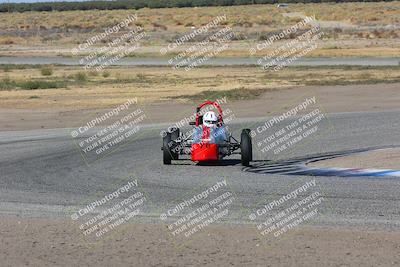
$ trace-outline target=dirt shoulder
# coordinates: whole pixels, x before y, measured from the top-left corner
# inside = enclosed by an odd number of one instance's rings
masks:
[[[369,152],[342,157],[321,161],[316,162],[309,164],[309,166],[320,167],[331,167],[354,168],[366,168],[389,169],[400,170],[400,148],[393,148],[391,149],[382,149]]]
[[[227,103],[222,105],[224,109],[231,109],[237,118],[273,116],[279,114],[300,103],[306,98],[315,96],[318,104],[326,113],[345,112],[380,111],[399,109],[400,96],[398,92],[400,84],[394,83],[392,84],[356,85],[336,86],[307,86],[268,91],[253,100],[241,100],[231,101],[227,97]],[[0,131],[37,129],[44,128],[64,128],[81,126],[83,118],[92,118],[110,109],[93,109],[78,105],[74,108],[42,108],[22,109],[0,108]],[[148,118],[155,123],[179,120],[194,112],[194,107],[202,100],[181,102],[177,101],[168,101],[148,103],[143,103],[138,99]],[[91,102],[96,103],[97,99],[94,95]],[[126,99],[121,99],[120,104],[124,103]]]
[[[177,244],[167,232],[165,226],[157,224],[131,224],[109,237],[90,245],[83,241],[77,228],[72,225],[71,221],[60,219],[32,219],[13,217],[1,217],[0,224],[3,233],[0,242],[0,256],[3,266],[37,266],[41,265],[64,266],[85,266],[89,265],[104,266],[177,266],[344,266],[398,266],[400,262],[399,250],[400,232],[374,232],[337,229],[317,228],[307,228],[295,230],[286,234],[281,240],[274,240],[266,243],[253,226],[210,226],[197,236],[193,236],[191,240],[183,245]]]

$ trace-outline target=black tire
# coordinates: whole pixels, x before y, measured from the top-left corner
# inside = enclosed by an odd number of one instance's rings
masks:
[[[171,164],[172,156],[171,150],[169,145],[171,141],[171,133],[166,133],[166,134],[163,138],[163,163],[167,165],[169,165]]]
[[[250,129],[243,129],[241,135],[241,140],[240,144],[241,150],[241,162],[243,166],[249,166],[250,161],[252,161],[252,140],[250,134]]]
[[[180,129],[178,128],[175,128],[171,129],[171,139],[174,140],[178,139],[180,134]]]
[[[179,128],[175,128],[171,130],[171,140],[175,140],[174,141],[178,139],[180,135],[180,131]],[[179,153],[174,151],[171,151],[172,157],[172,159],[177,160],[179,159]]]

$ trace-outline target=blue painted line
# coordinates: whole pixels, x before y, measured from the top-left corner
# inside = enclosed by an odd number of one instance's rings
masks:
[[[390,176],[394,174],[396,174],[396,176],[400,175],[400,171],[392,170],[387,170],[389,171],[384,171],[377,174],[377,176]]]
[[[361,169],[353,169],[331,168],[313,168],[303,167],[299,170],[286,172],[285,174],[292,175],[304,175],[323,176],[327,176],[350,177],[363,177],[367,176],[376,177],[400,177],[400,171],[394,170],[383,170]]]

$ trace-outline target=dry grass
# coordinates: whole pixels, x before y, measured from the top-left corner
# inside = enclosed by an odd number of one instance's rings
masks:
[[[274,5],[257,5],[222,7],[175,8],[156,9],[124,10],[98,11],[100,10],[52,12],[32,12],[3,14],[0,18],[0,28],[11,30],[41,30],[62,28],[79,29],[99,29],[115,25],[130,14],[138,13],[140,25],[148,29],[153,30],[161,27],[178,31],[186,31],[188,27],[193,26],[198,27],[204,25],[218,15],[226,14],[228,18],[226,25],[250,27],[266,25],[272,29],[288,26],[294,23],[299,19],[281,16],[285,12],[301,12],[307,15],[316,15],[317,19],[327,21],[342,21],[357,25],[384,25],[400,23],[400,2],[379,2],[377,3],[343,3],[339,4],[325,3],[291,4],[287,9],[279,9]]]
[[[361,84],[391,82],[400,82],[400,67],[315,67],[293,67],[284,69],[278,72],[266,72],[256,67],[223,67],[201,68],[190,71],[175,71],[167,67],[114,68],[108,70],[109,76],[87,74],[84,79],[78,79],[82,70],[72,67],[65,67],[55,66],[52,77],[42,77],[39,68],[29,69],[13,69],[7,72],[0,72],[0,81],[7,78],[11,81],[23,82],[30,81],[64,82],[67,87],[61,88],[30,91],[16,88],[0,91],[0,108],[95,108],[108,107],[122,102],[128,98],[137,97],[144,102],[171,101],[171,97],[177,101],[186,101],[193,96],[204,96],[204,91],[210,91],[214,94],[232,94],[239,99],[245,99],[247,90],[257,90],[249,93],[249,97],[259,96],[264,91],[307,85]]]
[[[329,40],[355,40],[359,39],[376,40],[393,40],[400,38],[400,28],[384,28],[384,26],[400,25],[400,2],[396,2],[358,3],[344,3],[338,4],[328,3],[290,4],[288,9],[279,9],[274,5],[258,5],[223,7],[176,8],[154,9],[100,11],[96,10],[84,11],[44,12],[34,12],[1,14],[0,19],[0,30],[8,33],[0,38],[0,45],[22,45],[27,46],[40,45],[71,47],[83,42],[94,34],[102,32],[105,28],[113,26],[122,21],[131,14],[137,13],[139,18],[136,24],[142,26],[148,34],[149,38],[145,41],[145,46],[164,45],[182,34],[191,31],[191,27],[197,28],[210,22],[217,16],[226,14],[227,20],[224,24],[232,27],[238,36],[247,37],[247,41],[238,41],[241,45],[249,41],[257,41],[263,34],[281,30],[299,21],[299,17],[293,16],[289,17],[284,14],[294,12],[306,15],[315,15],[317,19],[331,26],[325,29],[324,43],[329,45]],[[371,56],[380,55],[372,49],[385,49],[385,45],[377,44],[366,47],[360,42],[361,46],[349,47],[339,47],[339,51],[335,51],[319,49],[310,55],[333,56],[350,54],[352,55]],[[239,46],[221,54],[221,56],[248,56],[248,50],[246,46]],[[399,50],[393,51],[385,51],[385,55],[390,56],[398,55]],[[365,53],[358,53],[352,49],[357,49],[361,47]],[[343,28],[334,26],[336,22],[347,26]],[[159,55],[158,49],[147,55]],[[21,33],[25,33],[24,38],[19,37]],[[395,48],[399,49],[398,40]]]

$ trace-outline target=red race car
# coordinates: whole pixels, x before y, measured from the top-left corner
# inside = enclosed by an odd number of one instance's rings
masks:
[[[190,155],[193,162],[213,162],[218,161],[229,155],[236,154],[241,154],[241,162],[243,166],[249,166],[250,161],[252,161],[252,142],[250,134],[250,129],[242,129],[241,136],[240,144],[231,134],[223,121],[223,113],[221,108],[217,102],[207,101],[197,107],[196,112],[196,117],[195,122],[190,122],[189,125],[194,125],[194,129],[185,134],[181,133],[179,128],[174,127],[168,131],[164,133],[162,149],[163,153],[163,164],[171,164],[171,160],[178,160],[180,155]],[[208,111],[204,113],[204,109],[209,109],[213,107],[217,109],[218,114],[213,111]],[[240,153],[236,151],[240,149]]]

